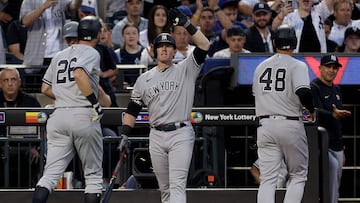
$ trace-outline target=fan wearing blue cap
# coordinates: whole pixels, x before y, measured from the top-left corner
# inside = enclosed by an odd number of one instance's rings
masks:
[[[218,20],[215,28],[215,32],[223,30],[224,28],[228,28],[228,24],[229,22],[234,25],[238,25],[245,29],[252,24],[249,23],[245,20],[239,21],[238,18],[238,6],[239,0],[219,0],[217,9],[213,9],[216,14],[219,20]],[[212,1],[209,2],[209,7],[213,6],[211,5]],[[224,19],[224,17],[226,18],[228,19]]]
[[[229,48],[226,48],[216,52],[213,57],[226,58],[230,58],[231,56],[231,54],[246,53],[250,53],[251,52],[243,48],[244,45],[246,41],[246,36],[244,32],[241,27],[234,25],[227,30],[226,41],[229,46]]]
[[[219,0],[218,3],[214,0],[213,1],[209,0],[208,3],[209,7],[213,10],[216,15],[217,19],[216,24],[214,27],[214,32],[216,33],[215,38],[215,39],[211,45],[210,49],[207,55],[211,57],[215,54],[214,53],[218,51],[229,47],[227,43],[226,44],[227,29],[229,29],[232,25],[236,25],[243,29],[244,31],[247,27],[247,25],[243,23],[245,21],[239,21],[237,20],[238,14],[238,0]]]

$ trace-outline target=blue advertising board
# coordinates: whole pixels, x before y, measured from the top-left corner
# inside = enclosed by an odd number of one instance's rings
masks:
[[[266,59],[271,55],[242,54],[232,56],[231,61],[231,66],[237,67],[237,74],[238,76],[237,81],[239,85],[252,85],[253,75],[254,71],[258,64]],[[340,68],[337,76],[334,81],[335,84],[348,85],[360,85],[360,55],[350,55],[338,54],[339,62],[342,64],[342,68]],[[311,80],[319,76],[320,72],[319,71],[320,59],[322,55],[318,54],[319,55],[303,55],[305,54],[300,55],[294,54],[294,57],[304,62],[308,65],[310,78]]]

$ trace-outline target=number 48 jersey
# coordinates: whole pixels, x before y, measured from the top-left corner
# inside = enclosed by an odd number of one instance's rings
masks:
[[[255,97],[256,114],[257,116],[270,115],[297,116],[301,116],[302,106],[299,97],[294,93],[300,88],[310,88],[310,82],[308,68],[305,63],[286,54],[275,54],[258,65],[254,73],[252,90]]]
[[[90,79],[92,89],[96,96],[98,95],[98,88],[100,68],[100,56],[97,50],[90,46],[81,44],[75,44],[60,52],[53,58],[43,78],[43,82],[46,83],[52,87],[52,90],[56,98],[55,103],[55,107],[79,107],[90,106],[91,104],[81,92],[74,78],[73,71],[74,73],[75,68],[82,68],[88,75]]]

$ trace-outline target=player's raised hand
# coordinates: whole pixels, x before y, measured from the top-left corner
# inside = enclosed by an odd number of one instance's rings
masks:
[[[96,104],[92,105],[93,113],[94,111],[92,121],[96,121],[101,119],[104,113],[102,108],[99,103],[98,101]]]
[[[171,8],[168,13],[170,21],[175,26],[182,26],[186,27],[190,25],[190,21],[189,21],[188,17],[179,10],[176,8]]]

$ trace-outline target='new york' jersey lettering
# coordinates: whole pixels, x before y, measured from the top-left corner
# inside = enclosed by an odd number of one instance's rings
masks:
[[[192,53],[191,55],[178,64],[174,64],[164,71],[158,71],[156,67],[142,74],[137,80],[132,91],[131,100],[135,102],[141,100],[146,107],[147,105],[150,116],[149,120],[151,125],[156,125],[168,123],[189,120],[193,104],[195,88],[195,82],[201,68],[195,63]]]
[[[176,81],[162,81],[156,84],[156,85],[151,87],[146,90],[145,89],[145,94],[148,99],[151,100],[152,100],[152,98],[159,94],[160,91],[178,91],[179,89],[180,83]]]

